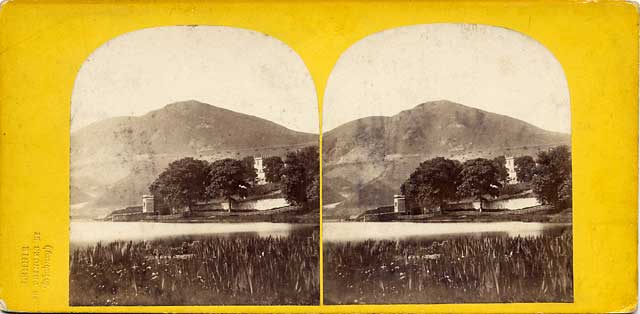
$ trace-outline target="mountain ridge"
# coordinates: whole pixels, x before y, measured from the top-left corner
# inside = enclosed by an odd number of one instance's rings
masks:
[[[193,100],[172,103],[138,116],[114,117],[92,123],[71,133],[71,191],[83,197],[70,196],[72,200],[86,200],[88,195],[92,196],[84,207],[72,206],[72,215],[94,216],[110,209],[140,203],[139,196],[144,193],[151,182],[171,161],[185,157],[193,157],[211,161],[224,158],[241,158],[246,156],[273,155],[283,155],[289,150],[308,145],[317,145],[319,135],[291,130],[274,122],[258,117],[229,110]]]
[[[370,116],[348,122],[323,133],[323,161],[325,189],[330,192],[335,202],[341,202],[339,206],[334,206],[325,212],[326,216],[348,216],[364,209],[391,204],[393,194],[399,193],[399,186],[422,161],[439,156],[463,161],[467,159],[480,157],[491,158],[501,155],[519,156],[525,154],[534,156],[539,151],[556,145],[570,145],[570,134],[548,131],[521,120],[444,100],[422,103],[391,116]]]
[[[81,132],[101,124],[112,122],[131,121],[166,110],[174,110],[181,107],[188,109],[192,109],[199,106],[203,109],[214,109],[223,112],[234,114],[240,114],[269,122],[297,133],[304,134],[315,134],[311,133],[294,130],[278,124],[272,121],[262,118],[258,116],[239,112],[201,102],[192,98],[190,100],[180,101],[167,104],[161,108],[150,111],[142,115],[132,116],[115,116],[92,122],[87,125],[83,126],[78,129],[71,132],[71,135]]]
[[[360,160],[380,159],[385,156],[397,154],[428,154],[435,153],[448,154],[452,152],[465,151],[490,147],[513,147],[525,142],[532,145],[556,142],[563,143],[569,138],[568,134],[548,131],[523,121],[505,115],[501,115],[444,100],[420,103],[411,109],[402,111],[392,116],[369,116],[345,123],[323,134],[323,144],[324,161],[330,164],[348,161],[354,157],[343,159],[353,149],[371,148]]]

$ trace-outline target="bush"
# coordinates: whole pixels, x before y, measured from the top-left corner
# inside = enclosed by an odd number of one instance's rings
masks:
[[[276,191],[280,190],[280,184],[276,183],[265,183],[267,184],[259,185],[255,185],[250,188],[248,192],[249,196],[255,195],[257,196],[269,194]]]
[[[531,185],[529,183],[519,182],[521,183],[511,184],[504,185],[500,192],[500,195],[513,195],[521,193],[531,189]]]

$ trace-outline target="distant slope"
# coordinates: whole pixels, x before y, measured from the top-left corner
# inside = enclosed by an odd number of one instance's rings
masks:
[[[447,101],[443,100],[424,103],[390,117],[367,117],[349,122],[323,134],[323,146],[324,184],[330,184],[333,191],[342,191],[343,204],[325,212],[326,215],[346,216],[368,208],[392,203],[392,194],[399,193],[399,186],[418,165],[421,161],[438,156],[462,160],[479,157],[492,157],[500,155],[535,155],[537,151],[556,145],[570,144],[570,135],[547,131],[520,120]]]
[[[193,157],[212,160],[228,157],[242,157],[252,155],[283,155],[287,150],[307,145],[317,145],[318,135],[294,131],[265,119],[220,108],[192,100],[170,104],[162,108],[137,117],[120,117],[108,119],[94,123],[71,134],[71,169],[72,193],[83,193],[81,199],[72,195],[72,200],[80,199],[86,200],[86,194],[95,196],[84,208],[114,208],[139,203],[140,194],[144,193],[155,176],[161,172],[169,162],[182,157]],[[81,208],[72,211],[72,215],[83,215]]]
[[[71,195],[70,202],[72,204],[76,204],[90,201],[92,198],[91,196],[75,186],[71,185],[73,186],[70,186],[70,197]]]
[[[391,117],[368,117],[352,121],[323,134],[323,150],[325,163],[338,163],[369,160],[371,158],[382,159],[386,156],[407,155],[457,154],[463,152],[490,150],[512,147],[543,145],[554,143],[566,143],[569,139],[568,135],[544,130],[520,120],[469,107],[448,101],[435,101],[421,104],[412,109],[403,111]]]

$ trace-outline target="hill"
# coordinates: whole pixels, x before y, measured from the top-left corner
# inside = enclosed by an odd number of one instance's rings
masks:
[[[391,204],[393,194],[399,193],[399,186],[422,161],[439,156],[461,160],[480,157],[490,158],[501,155],[519,156],[527,154],[534,156],[538,151],[554,146],[570,143],[570,135],[547,131],[520,120],[443,100],[421,104],[390,117],[367,117],[349,122],[323,134],[323,148],[324,184],[330,186],[331,190],[342,195],[342,203],[323,213],[327,216],[348,216],[373,207]]]
[[[191,100],[170,104],[141,116],[111,118],[97,122],[71,133],[71,200],[84,200],[83,206],[72,206],[72,216],[94,216],[106,213],[111,209],[139,203],[140,194],[146,193],[148,185],[171,161],[185,157],[192,157],[209,160],[213,160],[230,157],[236,158],[261,155],[283,155],[289,150],[308,145],[317,145],[318,135],[298,132],[264,119]],[[93,196],[87,201],[87,195]]]

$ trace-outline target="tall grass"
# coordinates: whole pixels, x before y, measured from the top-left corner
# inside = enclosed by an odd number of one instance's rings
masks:
[[[319,299],[319,274],[318,239],[317,231],[307,236],[297,234],[287,237],[266,237],[208,238],[200,240],[187,240],[181,239],[147,242],[116,242],[75,249],[70,256],[70,305],[278,305],[282,304],[305,305],[317,304]]]
[[[370,241],[354,243],[328,243],[324,245],[324,296],[326,304],[342,304],[441,303],[528,302],[571,302],[573,298],[572,237],[570,233],[559,235],[547,235],[523,238],[519,237],[513,238],[501,236],[475,237],[465,237],[443,240]]]

